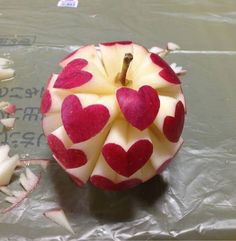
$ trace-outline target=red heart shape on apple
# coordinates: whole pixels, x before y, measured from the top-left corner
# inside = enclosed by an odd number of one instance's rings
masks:
[[[80,150],[74,149],[66,149],[62,141],[52,134],[51,133],[48,137],[48,143],[57,160],[61,163],[58,164],[62,165],[65,169],[76,168],[82,166],[87,162],[87,158],[84,152]]]
[[[78,87],[88,82],[93,77],[91,73],[82,70],[88,63],[88,61],[84,59],[76,59],[67,64],[59,75],[54,85],[54,88],[70,89],[73,88]]]
[[[161,57],[156,54],[152,53],[150,56],[151,59],[153,63],[163,68],[159,73],[159,75],[167,81],[173,84],[180,84],[180,80],[179,79],[175,73],[172,69]]]
[[[65,129],[68,135],[73,142],[76,143],[82,142],[87,140],[99,133],[104,127],[108,121],[110,116],[108,109],[104,106],[100,104],[91,105],[83,108],[79,99],[75,95],[67,96],[63,102],[61,111],[62,121]]]
[[[51,99],[51,95],[49,91],[50,90],[45,90],[45,91],[42,98],[40,109],[41,113],[43,114],[47,113],[50,109],[52,101]]]
[[[137,91],[130,88],[124,87],[117,90],[116,95],[119,105],[121,110],[128,122],[138,129],[143,130],[153,123],[158,113],[160,105],[160,101],[156,90],[149,86],[143,86]]]
[[[107,190],[114,191],[119,191],[127,189],[132,188],[142,183],[142,181],[136,178],[128,180],[123,181],[118,183],[115,183],[109,179],[103,176],[97,175],[95,175],[91,177],[90,180],[96,187]]]
[[[164,133],[168,140],[172,142],[178,142],[179,139],[181,135],[183,129],[184,123],[185,112],[183,104],[180,100],[176,105],[175,111],[175,115],[174,117],[170,116],[167,116],[164,121],[163,130]]]
[[[112,169],[121,175],[128,177],[135,173],[138,170],[143,166],[144,166],[151,156],[153,151],[153,146],[151,142],[147,140],[139,140],[132,145],[127,152],[119,145],[113,143],[109,143],[103,146],[102,153],[106,161]]]

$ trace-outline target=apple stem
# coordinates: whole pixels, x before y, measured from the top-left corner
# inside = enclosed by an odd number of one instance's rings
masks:
[[[126,75],[130,64],[133,59],[133,55],[130,53],[126,53],[124,57],[123,62],[121,73],[119,75],[119,81],[124,87],[126,84]]]

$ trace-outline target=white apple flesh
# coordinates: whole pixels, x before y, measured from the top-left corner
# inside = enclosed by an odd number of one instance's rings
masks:
[[[44,115],[43,124],[43,130],[48,139],[48,143],[56,160],[75,182],[80,187],[89,180],[97,187],[109,190],[117,191],[133,187],[146,181],[162,171],[179,150],[183,142],[181,137],[186,109],[185,101],[179,78],[169,65],[159,56],[154,53],[156,49],[149,51],[145,48],[130,41],[117,41],[119,42],[101,43],[97,49],[93,44],[83,47],[75,51],[60,62],[62,70],[58,75],[54,74],[49,78],[41,105],[41,111]],[[167,51],[173,51],[179,47],[169,42]],[[127,55],[130,58],[127,63]]]
[[[10,147],[7,145],[3,145],[1,146],[0,147],[0,186],[4,186],[8,185],[14,172],[16,166],[19,160],[19,156],[17,155],[15,155],[11,157],[8,156],[9,150],[10,152]]]

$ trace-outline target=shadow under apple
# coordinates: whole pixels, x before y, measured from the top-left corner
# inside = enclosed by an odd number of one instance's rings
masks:
[[[159,175],[144,183],[134,188],[118,192],[114,192],[102,190],[95,187],[89,183],[85,185],[81,188],[77,186],[61,168],[55,163],[50,164],[48,168],[51,181],[53,183],[55,200],[62,209],[67,213],[69,213],[75,217],[80,218],[89,218],[93,217],[98,221],[102,223],[112,223],[132,220],[137,214],[139,209],[149,209],[157,205],[158,200],[160,199],[167,189],[167,184],[160,175]]]
[[[114,222],[127,221],[131,220],[135,217],[137,213],[137,209],[155,206],[157,202],[165,192],[167,189],[167,183],[163,180],[162,176],[158,175],[150,180],[134,188],[119,192],[111,192],[102,190],[97,188],[90,185],[89,190],[90,192],[88,197],[89,199],[90,211],[91,215],[93,215],[98,219],[105,222]]]

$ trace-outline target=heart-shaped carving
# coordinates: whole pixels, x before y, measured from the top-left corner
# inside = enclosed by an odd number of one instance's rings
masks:
[[[142,181],[136,178],[127,180],[117,183],[115,183],[109,179],[103,176],[97,175],[95,175],[91,177],[90,180],[96,187],[107,190],[114,191],[119,191],[127,189],[132,188],[142,183]]]
[[[178,142],[179,139],[181,135],[183,129],[184,123],[185,112],[183,104],[181,101],[179,101],[176,106],[175,111],[175,115],[174,117],[170,116],[165,117],[163,128],[163,131],[168,140],[172,142]]]
[[[143,86],[137,91],[130,88],[123,87],[117,90],[116,95],[120,108],[127,121],[139,130],[143,130],[153,123],[156,117],[159,110],[160,105],[160,101],[156,90],[149,86]]]
[[[175,73],[171,68],[166,68],[162,70],[159,73],[160,76],[167,81],[173,84],[180,84],[180,80],[179,79]]]
[[[172,69],[161,57],[156,54],[152,53],[150,56],[151,59],[153,63],[163,68],[159,73],[160,76],[167,81],[173,84],[180,84],[180,80],[179,79],[175,73]]]
[[[65,169],[76,168],[82,166],[87,162],[87,158],[84,152],[80,150],[74,149],[66,149],[62,141],[52,134],[51,133],[48,137],[48,143],[50,148],[55,156],[57,161],[61,163],[58,163],[63,166]]]
[[[84,59],[76,59],[67,64],[59,75],[54,85],[54,89],[55,88],[69,89],[78,87],[86,83],[92,79],[93,75],[91,73],[82,70],[88,63],[88,61]]]
[[[169,66],[161,57],[154,53],[152,53],[151,52],[150,57],[153,63],[157,65],[162,68],[169,68]]]
[[[128,177],[135,173],[139,169],[144,166],[151,156],[153,151],[153,146],[151,142],[147,140],[139,140],[132,145],[127,152],[119,145],[113,143],[109,143],[103,146],[102,153],[106,161],[112,169],[121,175]]]
[[[75,143],[83,142],[89,139],[99,133],[105,126],[109,119],[110,115],[108,109],[104,106],[100,104],[91,105],[83,108],[79,99],[75,95],[71,95],[66,97],[62,105],[61,114],[63,124],[66,131],[71,140]]]

